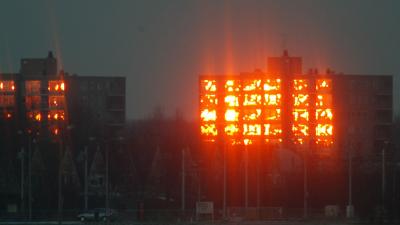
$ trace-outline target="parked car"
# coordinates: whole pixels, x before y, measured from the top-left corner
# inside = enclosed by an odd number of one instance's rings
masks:
[[[108,220],[113,221],[115,220],[117,215],[116,211],[112,209],[108,209],[107,215],[106,213],[106,209],[104,208],[95,208],[97,209],[93,209],[85,211],[77,215],[78,219],[81,221],[104,221]]]

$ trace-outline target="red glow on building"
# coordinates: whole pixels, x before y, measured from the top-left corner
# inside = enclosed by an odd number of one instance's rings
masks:
[[[201,76],[200,81],[200,132],[204,140],[215,142],[218,135],[222,135],[224,140],[231,144],[243,144],[248,145],[258,143],[281,143],[285,137],[290,138],[290,142],[296,144],[304,144],[312,141],[321,146],[331,146],[333,142],[333,123],[332,80],[314,76],[297,78],[285,81],[290,83],[290,95],[285,98],[290,102],[290,108],[284,108],[282,100],[285,93],[282,89],[283,83],[282,79],[264,74],[256,73],[256,74],[236,76]],[[289,135],[284,135],[284,123],[290,123],[290,130],[286,131]],[[282,118],[285,109],[290,111],[286,114],[290,117],[285,122]]]

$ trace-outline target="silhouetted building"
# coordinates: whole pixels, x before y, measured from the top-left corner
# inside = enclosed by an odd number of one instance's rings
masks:
[[[36,205],[43,208],[54,205],[55,195],[57,186],[58,168],[60,162],[59,149],[63,148],[62,169],[64,185],[79,187],[83,176],[81,168],[77,169],[76,157],[88,145],[89,137],[94,137],[99,144],[109,143],[122,132],[125,121],[125,77],[98,77],[70,75],[61,71],[57,67],[57,60],[50,51],[46,58],[29,58],[21,59],[20,73],[0,73],[0,140],[1,146],[0,158],[2,162],[0,166],[0,174],[8,174],[0,179],[0,198],[5,199],[0,206],[1,210],[9,203],[20,203],[19,197],[21,172],[20,166],[24,159],[25,164],[34,156],[36,169],[32,168],[37,176],[38,171],[44,173],[40,176],[46,178],[40,187],[46,186],[48,200],[43,200],[48,206]],[[90,147],[89,160],[93,159],[94,151]],[[75,204],[72,196],[68,196],[70,203]],[[26,164],[23,172],[28,176]],[[24,187],[26,196],[28,186]],[[34,196],[39,193],[35,191]]]

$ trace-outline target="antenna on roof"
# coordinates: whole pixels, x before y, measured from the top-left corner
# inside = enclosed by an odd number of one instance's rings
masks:
[[[287,33],[281,33],[281,46],[282,50],[286,50],[287,48]]]

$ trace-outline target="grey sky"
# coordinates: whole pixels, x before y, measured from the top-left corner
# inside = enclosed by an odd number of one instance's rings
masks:
[[[400,75],[400,30],[397,25],[400,20],[400,1],[350,1],[346,0],[340,1],[319,0],[309,1],[219,1],[215,0],[205,1],[184,0],[180,1],[165,0],[155,1],[106,1],[100,0],[76,1],[53,1],[49,0],[23,1],[0,1],[0,72],[17,71],[20,57],[45,57],[48,50],[54,50],[60,58],[65,71],[85,75],[119,75],[127,77],[127,118],[144,118],[157,106],[163,106],[167,114],[173,114],[177,108],[181,110],[186,118],[195,118],[197,110],[197,87],[198,75],[202,73],[216,73],[252,71],[256,68],[265,69],[266,57],[280,55],[284,46],[289,50],[289,54],[303,57],[304,68],[317,67],[322,70],[329,67],[338,72],[351,73]]]

